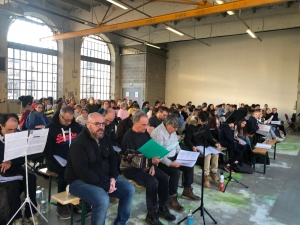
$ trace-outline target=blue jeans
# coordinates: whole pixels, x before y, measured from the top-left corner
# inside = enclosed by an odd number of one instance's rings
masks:
[[[71,194],[80,198],[85,201],[92,206],[91,225],[104,225],[108,208],[110,204],[109,196],[115,197],[119,199],[118,212],[117,217],[114,222],[114,225],[125,225],[130,216],[132,201],[135,191],[134,186],[126,180],[119,175],[117,179],[116,186],[117,190],[110,194],[109,194],[103,189],[97,186],[85,183],[81,180],[76,180],[70,184],[69,188]]]

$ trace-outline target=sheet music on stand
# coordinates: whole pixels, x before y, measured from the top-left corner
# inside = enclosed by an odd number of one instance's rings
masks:
[[[5,136],[5,147],[4,162],[7,161],[20,157],[24,157],[27,146],[28,132],[29,131],[24,131],[20,132],[7,134]]]
[[[28,140],[28,144],[27,155],[31,155],[33,154],[40,153],[45,147],[49,130],[49,128],[45,128],[47,129],[33,130],[31,130],[29,136]]]

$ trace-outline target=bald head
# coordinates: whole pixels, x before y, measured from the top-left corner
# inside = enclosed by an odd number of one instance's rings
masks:
[[[105,118],[100,113],[96,112],[88,115],[88,120],[86,124],[86,126],[89,131],[91,135],[96,141],[102,138],[103,138],[104,134],[105,124]]]
[[[106,111],[105,116],[104,114],[106,126],[110,125],[110,122],[111,124],[114,120],[116,115],[116,113],[112,108],[108,108]]]

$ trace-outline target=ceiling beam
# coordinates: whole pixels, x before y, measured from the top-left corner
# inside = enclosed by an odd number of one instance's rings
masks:
[[[287,0],[242,0],[236,1],[220,5],[215,5],[215,6],[198,9],[189,10],[175,13],[169,14],[143,19],[115,24],[97,27],[89,29],[71,32],[52,36],[43,38],[41,38],[41,41],[59,40],[72,38],[84,36],[101,33],[109,32],[136,27],[149,25],[167,22],[176,20],[180,20],[190,18],[205,16],[212,14],[220,13],[225,12],[231,10],[235,10],[260,6],[270,4],[274,4],[287,2]]]
[[[84,3],[80,2],[76,0],[58,0],[61,2],[74,6],[89,12],[91,11],[91,7],[88,5]]]

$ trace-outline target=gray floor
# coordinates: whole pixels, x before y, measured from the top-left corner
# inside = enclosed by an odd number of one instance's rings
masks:
[[[205,207],[213,217],[217,220],[218,224],[222,224],[226,225],[233,224],[239,225],[250,224],[258,224],[269,225],[280,224],[295,225],[300,224],[300,184],[299,180],[300,176],[300,157],[298,153],[300,146],[300,135],[292,131],[288,135],[286,140],[278,145],[278,152],[276,156],[276,160],[273,160],[273,155],[270,151],[271,165],[267,166],[267,170],[266,174],[259,173],[249,174],[235,174],[234,177],[250,187],[247,189],[236,183],[230,183],[225,193],[219,192],[217,187],[212,185],[210,189],[205,189],[205,196],[204,201]],[[131,219],[128,222],[129,225],[146,224],[144,219],[146,214],[145,197],[145,190],[142,188],[136,188],[136,193],[132,207]],[[177,220],[173,223],[161,220],[165,224],[175,224],[185,216],[189,209],[195,210],[200,204],[197,202],[191,202],[180,197],[179,201],[185,208],[185,213],[176,213]],[[70,224],[69,220],[65,221],[61,221],[55,214],[56,206],[50,204],[45,215],[49,222],[48,224]],[[193,186],[196,193],[200,194],[201,185],[201,169],[195,168],[195,181]],[[117,203],[111,205],[108,212],[106,224],[112,224],[113,219],[116,217]],[[47,188],[49,181],[38,175],[38,185]],[[194,216],[195,224],[204,224],[198,211]],[[57,189],[56,182],[52,183],[52,193],[56,193]],[[213,224],[212,220],[205,214],[206,224]],[[263,165],[257,165],[257,171],[263,171]],[[75,221],[80,218],[80,215],[75,215]],[[85,223],[90,225],[90,218],[88,218]],[[39,218],[41,224],[46,224],[40,217]],[[179,189],[177,194],[181,195],[182,189]],[[80,224],[79,222],[73,224]]]

